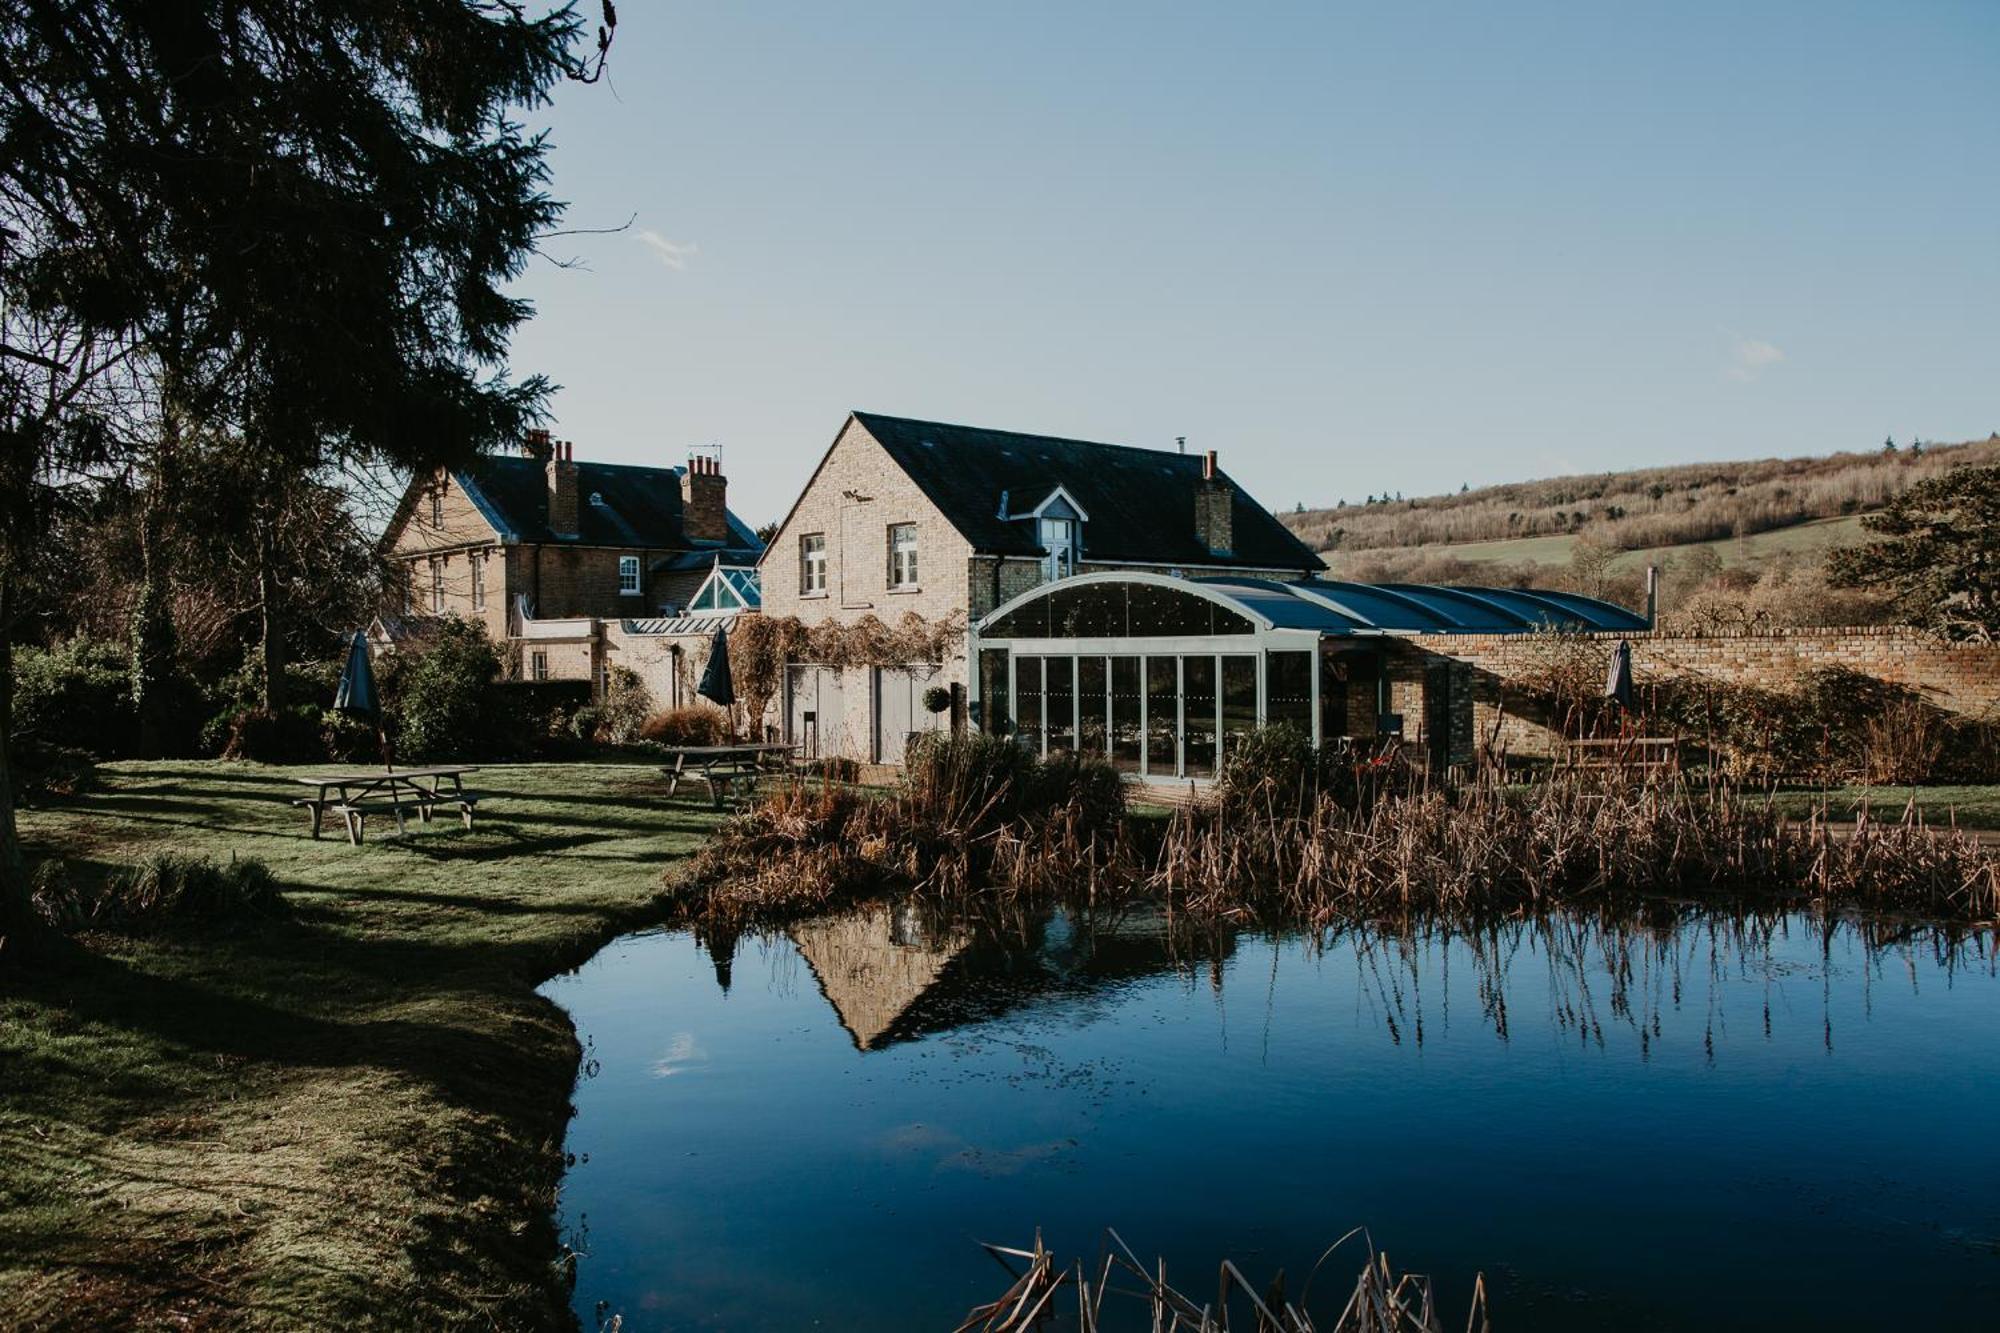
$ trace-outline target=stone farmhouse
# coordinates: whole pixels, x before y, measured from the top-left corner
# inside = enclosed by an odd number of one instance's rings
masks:
[[[1304,579],[1323,567],[1319,558],[1226,475],[1213,452],[1193,455],[854,412],[847,418],[773,538],[760,567],[765,614],[853,623],[871,615],[893,626],[908,612],[934,623],[970,623],[1034,587],[1084,574],[1123,570],[1181,577],[1224,574],[1280,580]],[[843,667],[801,664],[789,668],[778,721],[784,735],[815,752],[895,764],[910,733],[967,719],[965,709],[934,715],[920,705],[931,685],[949,686],[963,699],[968,684],[967,659],[962,653],[935,668],[922,664]]]
[[[685,677],[691,642],[706,639],[717,623],[754,606],[759,540],[727,506],[727,484],[716,456],[698,453],[684,466],[654,467],[578,462],[572,444],[535,431],[520,456],[487,456],[471,466],[416,479],[406,491],[379,544],[401,584],[399,605],[385,611],[374,628],[377,641],[391,642],[439,617],[457,616],[483,624],[494,641],[507,646],[513,674],[521,680],[589,680],[600,694],[612,665],[631,666],[663,704],[692,701]]]

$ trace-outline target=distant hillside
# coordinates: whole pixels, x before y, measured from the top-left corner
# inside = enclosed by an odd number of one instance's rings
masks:
[[[2000,432],[1984,441],[1803,458],[1673,466],[1505,484],[1447,495],[1401,500],[1383,499],[1283,515],[1285,522],[1316,550],[1338,554],[1417,548],[1464,547],[1458,558],[1476,561],[1564,561],[1569,540],[1581,537],[1617,550],[1636,551],[1719,542],[1867,512],[1916,481],[1961,464],[2000,464]]]
[[[1861,625],[1893,622],[1900,612],[1884,593],[1832,586],[1825,573],[1824,551],[1863,539],[1860,518],[1912,483],[1956,466],[2000,464],[2000,433],[1984,441],[1812,458],[1678,466],[1508,484],[1436,497],[1379,500],[1284,515],[1285,522],[1324,555],[1336,577],[1361,580],[1561,587],[1642,609],[1645,603],[1643,570],[1652,564],[1661,570],[1658,608],[1664,625],[1710,629],[1781,625]]]

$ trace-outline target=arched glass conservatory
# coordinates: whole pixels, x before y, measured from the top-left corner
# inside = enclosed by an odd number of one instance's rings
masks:
[[[1569,594],[1526,590],[1233,578],[1199,579],[1135,572],[1106,572],[1048,582],[1001,606],[972,628],[970,701],[983,730],[1014,735],[1037,753],[1066,750],[1104,754],[1121,770],[1149,780],[1208,779],[1244,735],[1264,724],[1290,723],[1317,742],[1400,729],[1385,707],[1384,649],[1389,642],[1429,633],[1510,633],[1545,627],[1621,631],[1645,629],[1645,619],[1611,604]]]

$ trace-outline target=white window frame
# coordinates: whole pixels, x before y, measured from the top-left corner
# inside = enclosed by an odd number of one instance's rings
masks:
[[[888,587],[892,589],[914,589],[920,586],[918,578],[918,540],[917,525],[913,522],[890,524],[887,530],[888,558]]]
[[[620,596],[642,596],[640,561],[637,556],[620,556],[618,564],[618,587]]]
[[[549,666],[547,650],[531,650],[530,659],[530,675],[532,680],[539,682],[546,682],[549,678]]]
[[[1065,516],[1045,517],[1037,519],[1038,536],[1045,553],[1045,576],[1052,581],[1075,573],[1078,521]]]
[[[435,615],[442,615],[444,611],[444,575],[445,559],[438,557],[433,557],[430,562],[430,594],[431,612]]]
[[[805,596],[824,596],[827,591],[827,547],[826,534],[822,532],[802,534],[800,541],[800,595]]]
[[[484,570],[487,555],[482,552],[475,552],[468,555],[470,563],[472,604],[474,610],[482,611],[486,609],[486,592]]]

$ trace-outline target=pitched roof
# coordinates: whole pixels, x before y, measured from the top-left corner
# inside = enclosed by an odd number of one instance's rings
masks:
[[[548,483],[545,463],[530,457],[496,455],[486,457],[453,474],[466,493],[503,538],[519,542],[650,549],[686,549],[696,545],[685,538],[682,527],[681,467],[653,467],[577,461],[578,537],[559,537],[548,528]],[[731,511],[727,517],[731,536],[726,547],[706,547],[753,558],[763,549],[752,530]]]
[[[855,412],[857,419],[979,553],[1036,557],[1044,554],[1032,521],[1000,518],[1003,493],[1010,514],[1025,515],[1061,486],[1089,516],[1081,528],[1084,560],[1177,566],[1320,570],[1324,562],[1233,481],[1233,553],[1216,557],[1195,534],[1195,494],[1203,473],[1200,456]]]

